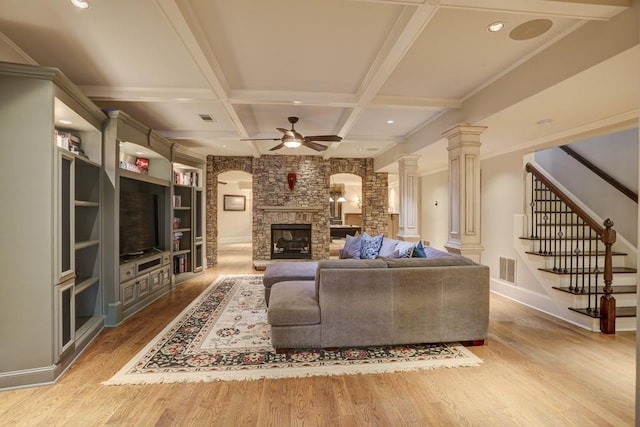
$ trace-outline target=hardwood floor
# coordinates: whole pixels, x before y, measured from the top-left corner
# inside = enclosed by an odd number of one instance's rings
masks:
[[[622,333],[610,336],[587,332],[496,295],[491,296],[490,336],[486,345],[471,350],[485,361],[480,367],[447,369],[390,374],[341,376],[235,382],[192,383],[128,386],[104,386],[99,383],[109,378],[149,341],[219,274],[252,273],[250,249],[239,245],[220,252],[218,265],[199,278],[178,286],[176,290],[116,328],[106,329],[55,385],[0,392],[0,425],[35,426],[287,426],[291,425],[356,426],[632,426],[634,422],[635,386],[635,333]]]

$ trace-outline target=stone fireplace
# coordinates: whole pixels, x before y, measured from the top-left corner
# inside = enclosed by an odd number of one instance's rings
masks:
[[[309,259],[317,260],[330,258],[330,220],[329,197],[330,175],[340,173],[352,173],[362,178],[362,231],[371,234],[386,233],[388,228],[388,196],[387,173],[375,173],[373,159],[336,158],[328,159],[318,156],[269,155],[256,158],[207,156],[207,183],[206,212],[207,224],[206,233],[207,265],[215,265],[217,260],[217,186],[218,175],[226,171],[239,170],[252,174],[252,245],[254,264],[272,261],[272,225],[310,225],[310,242]],[[288,178],[289,174],[295,174],[297,179],[293,187],[289,187]]]
[[[311,259],[312,248],[311,233],[311,224],[271,224],[271,259]]]

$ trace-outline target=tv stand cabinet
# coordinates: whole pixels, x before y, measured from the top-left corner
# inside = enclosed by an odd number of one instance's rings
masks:
[[[169,292],[171,283],[171,256],[169,251],[164,251],[144,255],[130,260],[121,261],[120,268],[120,298],[122,314],[122,318],[128,317],[165,293]]]

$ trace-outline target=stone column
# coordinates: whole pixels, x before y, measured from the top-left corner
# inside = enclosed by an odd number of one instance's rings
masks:
[[[417,161],[420,156],[405,156],[398,159],[399,167],[399,231],[397,237],[398,239],[414,242],[420,240],[420,236],[418,231],[418,186],[419,178],[417,172]]]
[[[480,136],[487,127],[460,124],[442,133],[443,137],[448,138],[449,166],[449,230],[448,241],[445,247],[449,252],[463,255],[479,263],[482,249],[481,242],[480,219],[481,202],[480,197]]]

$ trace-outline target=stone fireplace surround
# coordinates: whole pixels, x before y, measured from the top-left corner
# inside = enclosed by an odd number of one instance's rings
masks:
[[[373,159],[339,158],[327,159],[317,156],[268,155],[259,157],[207,156],[206,195],[206,248],[208,265],[217,264],[217,183],[219,174],[228,171],[243,171],[253,175],[253,187],[252,236],[254,261],[271,261],[271,224],[311,224],[312,256],[314,260],[329,258],[330,231],[329,194],[330,176],[339,173],[350,173],[362,177],[362,231],[370,234],[387,233],[388,183],[387,173],[376,173],[373,168]],[[293,190],[289,188],[287,177],[289,173],[295,173],[297,177]]]

